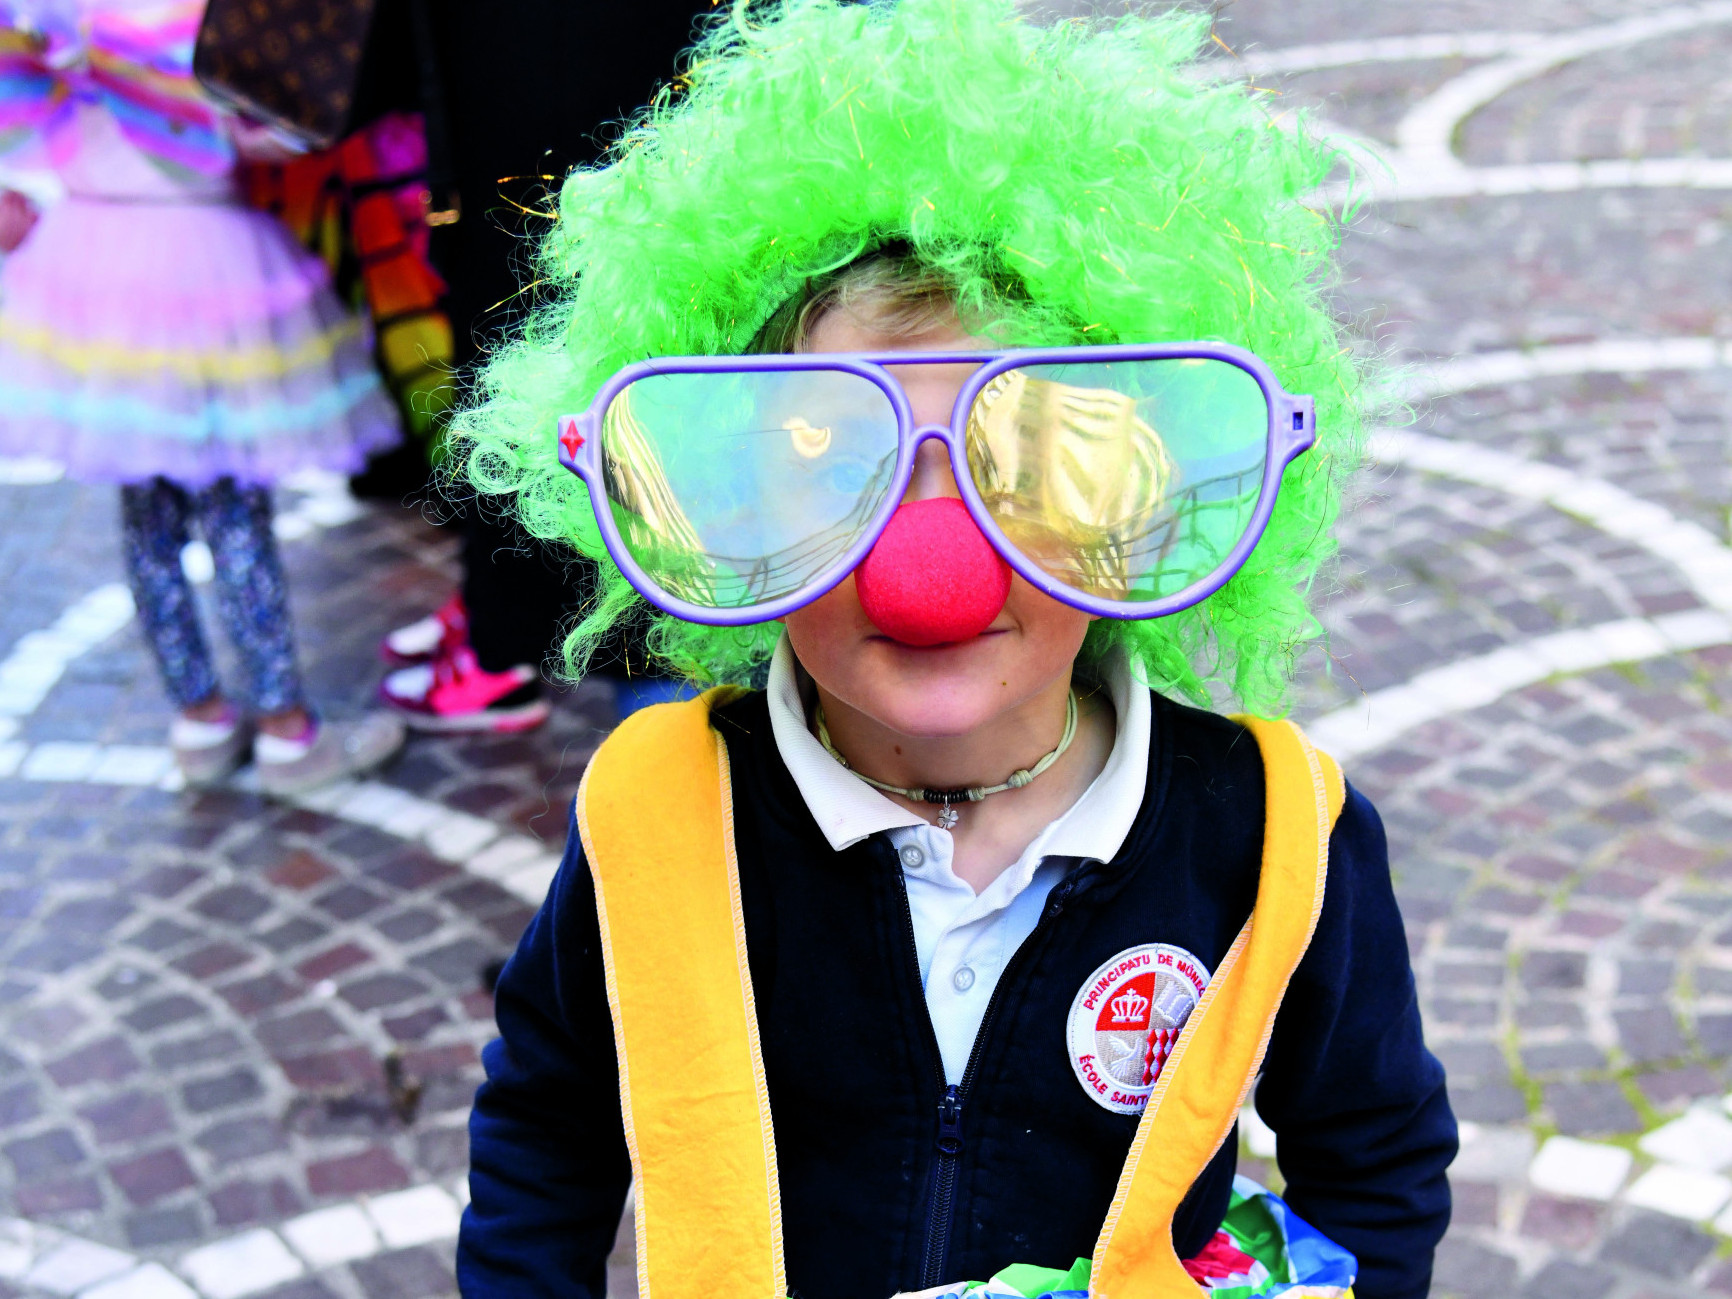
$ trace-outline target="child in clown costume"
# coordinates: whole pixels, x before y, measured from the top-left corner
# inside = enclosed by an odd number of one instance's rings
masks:
[[[783,0],[720,16],[693,55],[684,96],[652,109],[602,167],[566,178],[541,273],[564,291],[486,371],[483,401],[458,422],[470,476],[484,491],[516,493],[527,526],[605,562],[610,583],[565,646],[574,671],[608,627],[641,616],[664,663],[714,689],[630,718],[590,763],[565,861],[496,990],[499,1028],[471,1121],[471,1195],[457,1257],[465,1296],[598,1296],[621,1207],[633,1187],[640,1287],[650,1295],[883,1299],[906,1293],[1424,1297],[1450,1206],[1444,1173],[1457,1145],[1441,1069],[1426,1049],[1377,813],[1281,713],[1293,653],[1317,629],[1305,603],[1357,445],[1356,369],[1320,299],[1336,230],[1304,202],[1332,165],[1242,88],[1202,79],[1191,65],[1207,25],[1185,15],[1037,28],[1004,0],[905,0],[895,7]],[[1250,1099],[1278,1137],[1284,1199],[1235,1176],[1236,1118]],[[1242,716],[1206,709],[1232,693]]]

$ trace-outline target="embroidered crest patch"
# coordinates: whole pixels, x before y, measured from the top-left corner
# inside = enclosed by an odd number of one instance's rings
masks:
[[[1068,1016],[1067,1043],[1072,1067],[1085,1090],[1103,1107],[1125,1115],[1141,1113],[1180,1034],[1209,981],[1210,972],[1191,952],[1169,944],[1145,944],[1122,951],[1098,968],[1081,987]]]

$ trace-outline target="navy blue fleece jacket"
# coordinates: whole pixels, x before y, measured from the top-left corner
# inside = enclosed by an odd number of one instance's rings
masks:
[[[836,854],[823,838],[777,753],[762,695],[747,695],[714,714],[728,747],[748,947],[776,1134],[789,1284],[797,1299],[880,1299],[950,1281],[985,1278],[1014,1261],[1062,1268],[1091,1253],[1138,1119],[1100,1106],[1073,1073],[1064,1034],[1076,991],[1104,961],[1140,943],[1173,943],[1215,970],[1254,905],[1262,845],[1264,776],[1255,740],[1235,722],[1155,697],[1148,783],[1136,824],[1112,862],[1078,861],[1052,893],[1038,927],[1005,967],[982,1026],[963,1088],[959,1148],[947,1154],[936,1142],[946,1084],[925,1004],[900,867],[882,835]],[[1450,1207],[1444,1172],[1457,1146],[1441,1068],[1424,1047],[1402,922],[1392,892],[1381,824],[1367,801],[1351,789],[1332,838],[1327,890],[1315,935],[1280,1008],[1255,1100],[1275,1132],[1292,1208],[1359,1257],[1359,1299],[1423,1299]],[[630,1179],[591,881],[575,833],[558,877],[497,987],[499,1038],[484,1053],[488,1076],[471,1116],[472,1199],[459,1240],[458,1277],[467,1299],[521,1296],[603,1299],[603,1270]],[[1173,1225],[1181,1258],[1201,1250],[1225,1213],[1238,1144],[1231,1138],[1193,1186]],[[678,815],[645,790],[645,815]]]

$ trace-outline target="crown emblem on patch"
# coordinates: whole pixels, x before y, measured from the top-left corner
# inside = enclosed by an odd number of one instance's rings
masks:
[[[1065,1035],[1071,1066],[1086,1094],[1104,1108],[1118,1114],[1141,1114],[1178,1045],[1188,1021],[1200,1003],[1209,981],[1209,971],[1193,953],[1171,944],[1147,943],[1124,949],[1094,971],[1080,987],[1068,1015]]]
[[[1133,988],[1127,988],[1123,993],[1111,999],[1112,1018],[1115,1023],[1141,1023],[1145,1017],[1151,1000]]]

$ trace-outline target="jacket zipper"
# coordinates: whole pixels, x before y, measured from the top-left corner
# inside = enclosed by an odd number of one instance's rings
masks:
[[[997,1016],[1005,984],[1048,921],[1061,913],[1084,867],[1080,867],[1056,885],[1033,932],[1011,957],[995,986],[982,1019],[960,1085],[948,1085],[943,1075],[942,1058],[929,1014],[922,1015],[943,1094],[937,1108],[936,1163],[928,1209],[926,1238],[922,1254],[921,1289],[930,1289],[944,1283],[953,1224],[956,1182],[964,1143],[963,1117],[967,1096],[974,1081],[982,1047]],[[907,948],[918,971],[918,957],[905,881],[898,871]]]

